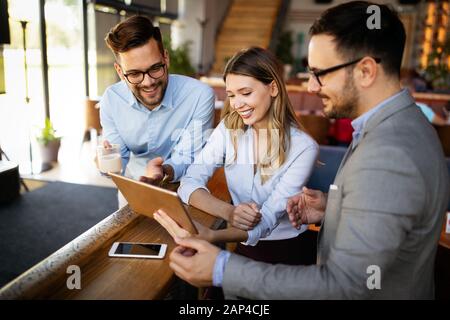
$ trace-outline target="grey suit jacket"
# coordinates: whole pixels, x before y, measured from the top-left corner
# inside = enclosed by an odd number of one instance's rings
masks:
[[[434,297],[434,285],[433,274],[435,254],[449,194],[449,179],[441,146],[434,129],[422,114],[410,94],[402,94],[372,116],[364,128],[361,141],[352,152],[348,151],[342,162],[333,186],[329,191],[325,217],[318,238],[318,265],[305,266],[270,265],[232,254],[225,268],[223,287],[226,298],[243,297],[254,299],[428,299]]]

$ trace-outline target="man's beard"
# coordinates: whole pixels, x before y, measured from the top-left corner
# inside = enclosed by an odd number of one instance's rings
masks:
[[[165,81],[161,79],[156,82],[149,87],[138,86],[131,89],[133,93],[139,102],[140,102],[146,107],[150,109],[152,109],[158,106],[162,101],[167,87],[168,81],[168,79]],[[150,98],[144,97],[141,93],[144,88],[147,89],[156,89],[157,91],[156,95],[155,96]]]
[[[357,112],[357,108],[359,100],[359,93],[354,83],[353,77],[350,76],[348,81],[346,87],[342,89],[342,95],[338,97],[336,103],[335,101],[331,108],[324,110],[325,115],[329,118],[335,119],[348,118],[352,119],[356,118]],[[319,94],[319,97],[323,97],[328,98],[328,96],[322,95]]]

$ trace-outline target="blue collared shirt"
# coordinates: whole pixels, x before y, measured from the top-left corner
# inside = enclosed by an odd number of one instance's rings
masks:
[[[417,102],[416,103],[416,104],[421,110],[430,123],[432,123],[435,114],[433,110],[427,105],[425,103]]]
[[[164,163],[172,166],[174,170],[174,181],[179,180],[193,160],[196,153],[200,151],[206,140],[213,123],[215,98],[213,90],[207,85],[195,79],[179,75],[169,75],[168,85],[161,104],[151,111],[141,104],[133,94],[123,80],[107,88],[100,102],[100,115],[104,139],[112,143],[120,144],[123,168],[127,169],[127,176],[137,179],[144,174],[147,162],[156,157],[160,156],[164,159]]]
[[[398,96],[407,94],[408,96],[410,92],[406,89],[402,89],[402,90],[390,97],[383,101],[373,108],[358,117],[351,122],[351,124],[354,130],[352,134],[353,139],[352,144],[353,149],[358,145],[362,137],[361,135],[369,119],[378,111],[386,105],[391,101],[397,98]]]

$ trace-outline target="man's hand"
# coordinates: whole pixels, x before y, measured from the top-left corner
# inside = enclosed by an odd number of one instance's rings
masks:
[[[213,270],[216,259],[221,249],[204,240],[192,238],[175,238],[176,243],[179,245],[174,249],[170,255],[170,266],[174,271],[176,275],[191,284],[197,287],[205,287],[212,286]]]
[[[237,206],[234,209],[231,213],[228,220],[231,224],[234,227],[245,231],[253,229],[261,220],[261,214],[258,207],[255,203],[242,203]]]
[[[160,180],[163,178],[164,174],[163,168],[162,166],[164,161],[162,157],[157,157],[147,162],[146,172],[145,176],[148,178],[155,180]]]
[[[296,228],[300,228],[302,224],[310,224],[317,223],[321,222],[325,213],[327,199],[324,193],[318,190],[309,189],[303,186],[302,192],[292,197],[288,200],[286,209],[290,220],[292,225]]]
[[[112,147],[112,146],[109,142],[108,140],[104,140],[103,143],[103,147],[106,149],[108,149]],[[98,170],[99,168],[98,157],[96,153],[95,156],[94,161],[95,163]]]
[[[147,164],[145,176],[141,176],[139,180],[143,182],[155,185],[160,185],[166,182],[172,181],[174,177],[174,173],[173,168],[169,165],[164,165],[163,163],[164,161],[162,157],[156,157],[148,162]]]

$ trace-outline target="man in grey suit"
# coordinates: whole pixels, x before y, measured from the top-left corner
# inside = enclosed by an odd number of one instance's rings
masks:
[[[405,31],[396,13],[385,5],[377,5],[377,9],[368,10],[372,3],[357,1],[343,4],[325,11],[310,29],[309,62],[311,77],[307,88],[322,98],[327,116],[335,118],[349,117],[353,119],[354,137],[327,195],[315,190],[308,190],[290,199],[287,210],[293,226],[297,227],[303,223],[321,223],[318,244],[318,265],[307,266],[272,265],[254,261],[222,250],[204,241],[193,238],[175,239],[179,245],[171,254],[171,266],[178,276],[197,286],[221,285],[227,298],[240,297],[255,299],[425,299],[434,297],[433,267],[438,240],[449,193],[449,180],[441,145],[434,130],[416,106],[408,91],[400,89],[399,74],[405,39]],[[193,256],[186,248],[196,249]]]

